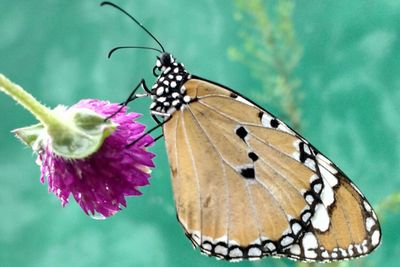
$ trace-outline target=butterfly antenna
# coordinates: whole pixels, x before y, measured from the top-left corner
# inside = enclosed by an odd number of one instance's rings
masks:
[[[160,53],[164,52],[160,50],[152,47],[136,46],[118,46],[120,47],[116,47],[110,50],[108,54],[108,58],[110,58],[115,51],[122,49],[132,48],[143,49],[152,50],[156,51]]]
[[[139,21],[126,11],[117,5],[111,2],[105,1],[100,4],[102,6],[108,5],[113,7],[119,10],[126,15],[131,19],[148,34],[152,39],[156,41],[156,42],[160,47],[163,53],[165,50],[161,43],[158,40],[153,34],[142,25]]]

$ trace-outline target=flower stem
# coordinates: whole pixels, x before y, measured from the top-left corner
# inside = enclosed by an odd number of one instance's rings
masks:
[[[53,114],[52,110],[43,105],[21,87],[18,85],[12,82],[2,74],[0,72],[0,90],[12,97],[16,101],[20,104],[32,114],[41,122],[47,127],[52,126],[60,123],[58,118]]]

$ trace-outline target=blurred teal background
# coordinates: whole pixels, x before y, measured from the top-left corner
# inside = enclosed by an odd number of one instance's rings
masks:
[[[192,73],[226,85],[254,99],[272,112],[283,117],[346,172],[365,194],[379,213],[383,229],[382,247],[368,257],[339,264],[343,266],[397,266],[400,253],[400,222],[398,209],[400,186],[400,2],[395,0],[319,1],[315,0],[289,1],[230,1],[202,0],[196,1],[121,0],[115,1],[141,20]],[[292,261],[268,258],[261,261],[232,264],[205,257],[191,247],[175,217],[169,173],[163,139],[151,149],[157,154],[151,185],[143,189],[144,196],[129,198],[127,209],[104,221],[96,221],[85,215],[75,202],[62,209],[58,199],[47,192],[47,187],[39,182],[39,168],[34,164],[35,156],[9,132],[13,129],[35,123],[34,119],[7,96],[0,94],[2,117],[0,131],[0,266],[58,267],[111,266],[294,266]],[[126,17],[111,8],[99,8],[100,1],[52,1],[48,0],[12,1],[0,0],[0,71],[51,107],[61,104],[70,105],[82,98],[96,98],[119,102],[125,99],[134,85],[144,76],[150,85],[153,81],[151,70],[155,62],[155,54],[149,51],[133,50],[119,51],[110,60],[106,57],[108,50],[117,45],[156,45],[149,37]],[[148,112],[149,100],[138,100],[129,107],[144,114],[142,122],[153,125]],[[272,36],[273,43],[263,41]]]

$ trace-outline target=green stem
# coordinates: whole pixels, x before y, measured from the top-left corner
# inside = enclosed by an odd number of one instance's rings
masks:
[[[52,110],[43,105],[21,87],[18,85],[12,82],[2,74],[0,72],[0,90],[12,97],[16,101],[20,104],[38,119],[44,125],[49,128],[53,128],[55,126],[59,127],[63,127],[63,123],[55,116]]]

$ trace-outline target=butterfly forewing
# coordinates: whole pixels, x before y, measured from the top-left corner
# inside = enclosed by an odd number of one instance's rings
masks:
[[[357,257],[370,253],[380,242],[380,229],[375,213],[361,193],[339,169],[303,138],[274,116],[233,91],[208,81],[197,78],[188,80],[183,86],[187,94],[193,101],[174,113],[172,117],[164,126],[164,131],[169,159],[171,165],[173,186],[178,218],[192,242],[206,254],[230,260],[239,260],[245,258],[254,259],[269,255],[283,256],[306,261],[329,261]]]

